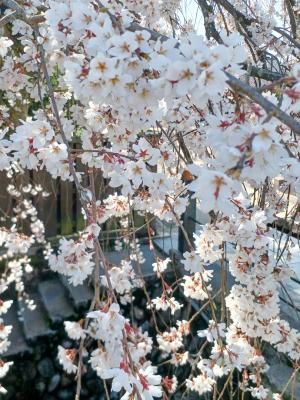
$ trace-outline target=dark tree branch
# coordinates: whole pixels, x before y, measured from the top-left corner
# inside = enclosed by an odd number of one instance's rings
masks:
[[[284,2],[289,16],[291,28],[292,33],[294,38],[296,38],[297,34],[297,25],[295,15],[294,13],[293,6],[290,0],[285,0]]]
[[[212,6],[208,4],[206,0],[197,0],[197,2],[201,9],[204,19],[204,24],[206,32],[206,36],[209,41],[211,37],[215,39],[217,43],[221,43],[223,42],[220,35],[215,26],[214,20],[213,22],[210,17],[214,15]]]
[[[300,49],[300,42],[296,40],[290,35],[282,28],[274,27],[273,30],[279,33],[290,41],[293,45],[299,49]]]

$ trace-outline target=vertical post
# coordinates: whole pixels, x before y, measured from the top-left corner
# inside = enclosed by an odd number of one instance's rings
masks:
[[[40,184],[45,191],[49,193],[49,197],[43,198],[40,194],[37,205],[38,215],[40,219],[44,222],[45,226],[45,231],[46,237],[53,237],[57,235],[58,231],[58,222],[57,218],[58,208],[57,200],[59,185],[57,185],[57,180],[52,178],[48,172],[44,170],[38,171],[33,171],[33,180],[34,184]]]
[[[190,242],[193,242],[193,234],[196,228],[196,199],[191,199],[189,192],[189,203],[185,212],[182,218],[183,227],[187,234]],[[183,137],[180,131],[177,135],[178,142],[181,150],[188,164],[192,164],[193,160],[189,151],[186,145]],[[191,250],[179,226],[178,246],[178,250],[182,253],[186,251]],[[182,176],[185,182],[190,182],[193,178],[190,172],[187,169],[187,177]]]
[[[193,239],[193,233],[195,232],[196,228],[196,199],[190,199],[189,205],[188,205],[186,210],[182,217],[182,220],[183,226],[188,235],[189,238],[192,243]],[[185,238],[180,227],[179,226],[178,246],[178,250],[182,253],[183,253],[190,250]]]
[[[83,215],[81,211],[82,207],[81,203],[80,196],[76,188],[75,184],[73,185],[74,193],[73,191],[74,201],[74,211],[76,216],[75,219],[75,224],[74,231],[76,232],[84,230],[86,223]],[[77,172],[82,173],[84,182],[82,182],[83,186],[87,186],[86,178],[87,166],[82,163],[80,157],[76,157],[76,168]],[[76,143],[74,143],[74,148],[80,148],[80,146]]]
[[[10,183],[9,178],[7,178],[6,171],[1,171],[0,174],[0,226],[3,227],[8,227],[10,226],[10,222],[12,215],[12,209],[13,205],[12,198],[8,193],[6,189],[9,183]]]
[[[68,235],[73,233],[73,188],[74,184],[73,182],[65,181],[60,180],[60,207],[61,213],[59,222],[60,230],[60,235]]]

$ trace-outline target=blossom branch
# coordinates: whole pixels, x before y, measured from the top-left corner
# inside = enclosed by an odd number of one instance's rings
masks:
[[[227,72],[225,72],[228,78],[228,85],[235,91],[240,94],[246,95],[248,97],[253,101],[258,104],[270,115],[275,117],[288,127],[294,132],[298,135],[300,135],[300,123],[298,122],[292,117],[283,111],[260,94],[257,90],[253,88],[249,85],[242,81],[236,78],[232,75]]]

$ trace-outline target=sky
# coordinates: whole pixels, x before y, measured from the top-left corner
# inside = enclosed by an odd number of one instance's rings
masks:
[[[199,34],[203,34],[205,33],[204,29],[203,20],[202,14],[200,9],[196,3],[196,0],[182,0],[181,5],[182,11],[184,16],[188,21],[188,19],[192,20]]]

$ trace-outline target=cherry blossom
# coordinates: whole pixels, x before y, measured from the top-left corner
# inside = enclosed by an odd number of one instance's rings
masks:
[[[79,322],[77,322],[65,321],[64,324],[65,329],[69,337],[74,340],[77,340],[85,337],[85,334]]]
[[[0,56],[2,57],[6,56],[7,53],[9,48],[13,45],[13,41],[8,38],[9,37],[2,36],[0,40]]]
[[[66,349],[59,345],[58,350],[58,358],[60,363],[63,367],[64,370],[68,373],[74,373],[77,371],[77,367],[74,363],[76,357],[76,353],[77,353],[75,349]]]

